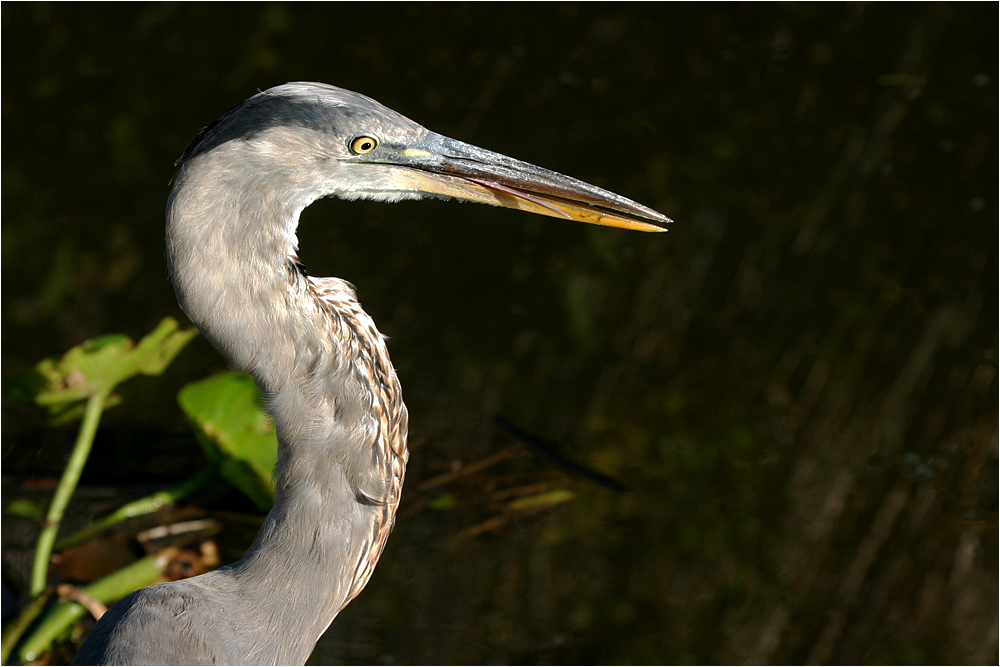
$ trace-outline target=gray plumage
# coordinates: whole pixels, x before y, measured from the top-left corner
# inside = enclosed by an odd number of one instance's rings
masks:
[[[141,589],[115,604],[96,625],[73,664],[303,664],[334,617],[367,584],[393,524],[407,462],[407,414],[382,336],[358,303],[350,285],[338,279],[308,277],[296,257],[296,230],[301,210],[322,196],[390,201],[427,196],[456,197],[589,222],[652,231],[668,219],[657,212],[585,183],[438,135],[362,95],[322,84],[293,82],[253,96],[204,130],[184,153],[167,208],[167,244],[170,273],[181,306],[195,325],[238,368],[252,372],[274,419],[279,442],[275,503],[253,545],[241,561],[200,576]]]

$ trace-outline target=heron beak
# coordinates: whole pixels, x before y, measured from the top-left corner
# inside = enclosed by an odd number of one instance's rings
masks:
[[[593,224],[649,232],[667,231],[661,226],[672,221],[660,213],[626,198],[573,178],[439,135],[431,133],[419,148],[404,148],[391,163],[406,168],[394,170],[394,181],[398,186],[428,194],[518,209],[544,215]]]

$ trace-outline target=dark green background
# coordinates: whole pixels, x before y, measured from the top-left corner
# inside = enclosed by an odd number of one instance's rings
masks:
[[[291,80],[319,80],[364,93],[441,133],[584,179],[649,205],[677,220],[668,234],[650,235],[587,227],[500,209],[438,201],[395,204],[319,201],[302,216],[301,255],[311,273],[348,278],[389,341],[411,413],[411,464],[402,515],[370,586],[334,623],[313,656],[320,663],[997,662],[997,5],[338,4],[3,4],[3,379],[96,334],[117,331],[140,337],[165,315],[179,315],[163,260],[163,211],[174,161],[200,128],[255,91]],[[109,485],[180,480],[204,462],[173,400],[178,387],[225,365],[199,338],[162,378],[132,381],[106,419],[83,483]],[[567,475],[575,501],[455,545],[448,538],[492,516],[486,491],[561,473],[529,454],[452,488],[458,510],[405,512],[423,499],[415,486],[458,460],[472,462],[512,443],[490,423],[497,413],[558,445],[562,451],[625,482],[633,492],[620,495]],[[4,402],[4,486],[59,474],[73,430],[47,430],[36,412]],[[12,558],[5,552],[5,577],[16,582]]]

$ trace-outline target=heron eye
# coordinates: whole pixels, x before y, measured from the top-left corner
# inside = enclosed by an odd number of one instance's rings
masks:
[[[350,146],[352,151],[357,154],[365,154],[370,152],[375,149],[378,143],[377,139],[370,136],[361,136],[353,140]]]

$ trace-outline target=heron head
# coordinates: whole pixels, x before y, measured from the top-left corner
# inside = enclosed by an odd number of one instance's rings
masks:
[[[520,209],[536,213],[595,224],[647,231],[665,231],[661,225],[671,221],[666,216],[621,196],[564,175],[436,134],[364,95],[319,83],[288,83],[252,96],[204,130],[179,159],[181,170],[212,155],[239,154],[238,164],[217,172],[239,181],[238,185],[280,193],[305,205],[317,198],[332,195],[348,199],[365,198],[388,201],[426,197],[452,198]]]

